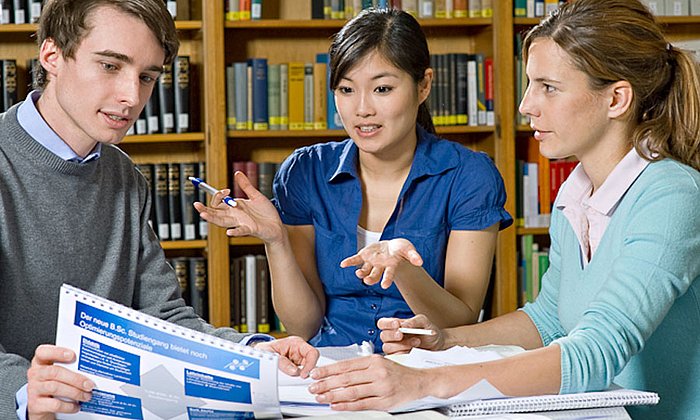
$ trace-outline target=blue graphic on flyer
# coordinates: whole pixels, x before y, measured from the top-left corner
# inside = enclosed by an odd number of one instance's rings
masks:
[[[140,384],[140,360],[139,356],[132,354],[93,340],[83,336],[81,342],[78,370],[98,376],[122,382],[138,385]]]
[[[139,349],[197,365],[254,379],[260,379],[260,360],[188,339],[153,328],[141,324],[80,302],[76,302],[74,325],[80,328]]]
[[[95,389],[92,392],[92,397],[90,401],[81,403],[81,411],[96,414],[124,419],[143,420],[141,401],[137,398],[111,393]]]
[[[215,420],[219,419],[236,420],[243,420],[254,419],[255,417],[253,412],[239,411],[232,411],[216,410],[201,408],[188,407],[188,414],[189,420]]]
[[[252,404],[251,387],[250,383],[235,380],[189,369],[185,369],[184,374],[185,394],[189,396],[198,397],[230,402]]]

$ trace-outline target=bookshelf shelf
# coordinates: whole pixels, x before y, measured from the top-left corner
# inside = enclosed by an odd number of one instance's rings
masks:
[[[207,240],[193,240],[191,241],[161,241],[161,244],[164,250],[168,251],[173,250],[203,249],[207,247]]]
[[[192,133],[168,134],[133,135],[125,137],[122,144],[163,143],[190,142],[203,142],[205,139],[205,133],[201,132],[190,132]]]
[[[0,33],[32,33],[36,32],[38,28],[38,24],[0,24]]]
[[[527,235],[548,235],[549,231],[548,227],[539,227],[533,228],[519,227],[515,229],[518,236]]]
[[[238,237],[236,238],[230,238],[229,240],[229,244],[233,246],[251,246],[262,245],[263,243],[262,241],[256,238],[252,237]]]

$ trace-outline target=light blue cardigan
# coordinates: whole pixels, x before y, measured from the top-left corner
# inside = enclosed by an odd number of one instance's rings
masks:
[[[700,172],[668,158],[648,165],[621,200],[590,263],[583,270],[578,240],[567,220],[555,205],[550,230],[551,241],[550,266],[543,280],[542,289],[535,303],[527,304],[523,309],[535,323],[545,345],[556,343],[561,347],[561,394],[607,389],[613,383],[627,388],[653,391],[660,394],[659,405],[627,408],[634,419],[681,419],[700,418],[700,279]]]

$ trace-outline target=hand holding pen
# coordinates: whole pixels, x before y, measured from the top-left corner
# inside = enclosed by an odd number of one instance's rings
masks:
[[[217,189],[204,182],[202,179],[190,176],[188,178],[196,188],[200,188],[208,193],[213,196],[214,196],[221,191]],[[235,200],[229,196],[225,196],[222,201],[228,205],[232,207],[236,207],[237,205]]]
[[[432,323],[425,315],[420,314],[408,319],[390,318],[382,318],[377,321],[377,327],[381,330],[380,337],[384,344],[382,349],[386,354],[399,353],[405,353],[416,347],[431,350],[443,350],[445,345],[445,332]]]
[[[227,189],[219,190],[199,180],[199,187],[213,194],[208,207],[198,202],[194,204],[195,209],[199,212],[201,219],[227,229],[226,234],[233,237],[250,236],[257,237],[267,244],[280,242],[286,239],[286,231],[273,204],[249,182],[250,181],[244,173],[237,171],[234,175],[234,180],[249,199],[234,199],[227,196],[231,191]]]

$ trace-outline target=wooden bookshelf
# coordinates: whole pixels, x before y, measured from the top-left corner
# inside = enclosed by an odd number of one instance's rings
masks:
[[[205,161],[207,165],[207,182],[217,186],[231,185],[231,162],[235,160],[283,159],[289,151],[301,145],[345,138],[344,130],[294,131],[230,131],[226,129],[225,66],[234,61],[241,61],[254,56],[267,57],[271,62],[312,61],[315,53],[327,51],[331,37],[345,22],[338,20],[310,20],[311,0],[264,2],[263,20],[225,23],[223,0],[190,0],[192,20],[175,22],[183,44],[179,53],[190,56],[196,71],[192,110],[195,133],[128,136],[121,145],[137,162]],[[421,19],[432,53],[463,52],[481,52],[494,58],[494,96],[496,123],[495,127],[438,127],[438,134],[475,149],[486,151],[494,160],[503,177],[508,197],[505,209],[515,215],[515,141],[532,134],[528,126],[515,126],[514,34],[538,23],[538,19],[513,18],[513,0],[493,1],[493,17],[476,19]],[[191,254],[206,255],[208,259],[209,319],[216,327],[230,324],[229,256],[254,247],[263,252],[261,241],[251,238],[227,238],[224,230],[211,226],[207,240],[162,242],[167,255]],[[496,253],[496,276],[492,306],[494,316],[517,309],[518,304],[516,246],[519,236],[524,234],[547,235],[547,229],[528,229],[510,227],[500,232]],[[18,86],[26,86],[25,62],[37,54],[34,36],[37,24],[0,25],[0,57],[18,59]],[[673,40],[698,38],[700,17],[661,17]],[[20,100],[27,91],[20,89]]]

